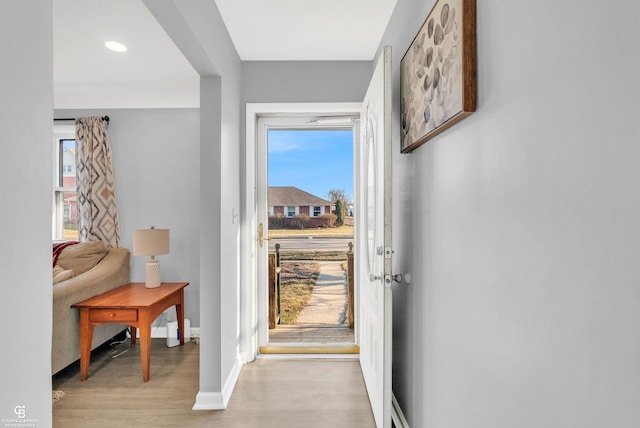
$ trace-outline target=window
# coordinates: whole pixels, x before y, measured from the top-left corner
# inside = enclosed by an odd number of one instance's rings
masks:
[[[314,206],[313,209],[313,217],[319,217],[317,216],[321,215],[321,207],[319,206]]]
[[[294,217],[296,213],[295,206],[288,206],[287,209],[287,217]]]
[[[73,132],[68,129],[70,127],[60,127],[60,129],[54,129],[53,189],[52,224],[52,236],[53,240],[79,240],[78,226],[79,222],[77,204],[75,166],[75,160],[76,146]]]

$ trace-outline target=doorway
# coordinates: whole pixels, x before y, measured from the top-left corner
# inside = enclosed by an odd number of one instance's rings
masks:
[[[362,346],[362,354],[358,356],[377,426],[391,427],[391,290],[389,285],[395,278],[390,269],[392,261],[390,203],[391,128],[390,123],[391,65],[390,48],[385,47],[383,56],[379,59],[363,103],[335,104],[247,104],[246,114],[245,179],[245,202],[241,221],[243,237],[242,271],[243,275],[240,299],[240,362],[252,362],[258,354],[260,346],[268,345],[267,303],[266,289],[259,287],[259,277],[266,278],[268,266],[263,260],[267,260],[268,245],[258,245],[266,237],[259,233],[259,222],[267,222],[267,209],[258,209],[259,197],[266,201],[266,186],[257,186],[257,178],[266,164],[266,148],[258,144],[258,135],[267,131],[258,125],[258,117],[308,117],[315,114],[327,118],[350,115],[364,122],[354,127],[356,141],[354,157],[354,200],[359,202],[355,208],[356,230],[361,232],[354,235],[356,272],[355,283],[355,311],[358,315],[355,331],[356,346]],[[367,212],[358,216],[358,206]],[[261,148],[265,153],[258,153]]]
[[[350,243],[355,244],[352,222],[353,214],[355,164],[354,160],[354,142],[358,132],[359,103],[320,104],[248,104],[247,109],[247,175],[246,225],[249,232],[245,274],[254,281],[242,291],[248,300],[254,299],[252,306],[243,305],[243,332],[247,333],[246,341],[241,341],[247,359],[251,360],[259,352],[285,352],[319,353],[330,352],[334,345],[346,353],[357,351],[357,321],[350,330],[347,312],[348,300],[347,255]],[[304,280],[310,276],[318,289],[323,288],[325,301],[327,296],[334,298],[334,317],[329,319],[314,318],[312,312],[320,311],[319,307],[303,308],[291,319],[287,302],[281,300],[277,320],[269,326],[270,305],[269,300],[269,253],[274,256],[278,247],[280,289],[291,286],[291,280]],[[336,200],[345,207],[341,226],[336,225]],[[355,307],[358,301],[354,291],[352,295]]]
[[[306,118],[259,118],[258,127],[267,131],[259,134],[259,146],[266,145],[266,201],[258,199],[259,212],[267,209],[267,222],[263,227],[263,234],[269,242],[268,280],[260,282],[260,287],[267,287],[269,299],[268,306],[268,350],[284,344],[323,347],[335,345],[355,345],[354,334],[355,314],[354,309],[354,266],[353,262],[354,214],[353,198],[354,168],[354,132],[355,116],[335,116],[318,119],[314,116]],[[264,187],[264,175],[262,171],[258,177],[258,187]]]

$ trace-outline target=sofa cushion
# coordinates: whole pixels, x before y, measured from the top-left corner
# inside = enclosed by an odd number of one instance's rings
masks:
[[[62,266],[56,265],[53,269],[53,283],[54,285],[58,283],[66,280],[71,278],[75,275],[74,274],[73,270],[66,270],[61,267]]]
[[[106,256],[108,249],[102,241],[90,241],[67,247],[64,249],[58,258],[57,265],[66,270],[72,270],[76,276],[81,274],[93,268]]]

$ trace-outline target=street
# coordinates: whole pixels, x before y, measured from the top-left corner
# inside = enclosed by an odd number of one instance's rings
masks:
[[[281,250],[312,251],[348,251],[348,242],[353,242],[353,238],[272,238],[269,242],[269,247],[270,251],[275,251],[275,244],[277,243],[281,245]]]

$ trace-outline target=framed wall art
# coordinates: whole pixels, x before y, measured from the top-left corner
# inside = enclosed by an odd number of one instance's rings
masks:
[[[401,152],[406,153],[410,152],[474,112],[476,108],[476,0],[437,0],[412,43],[401,61]]]

